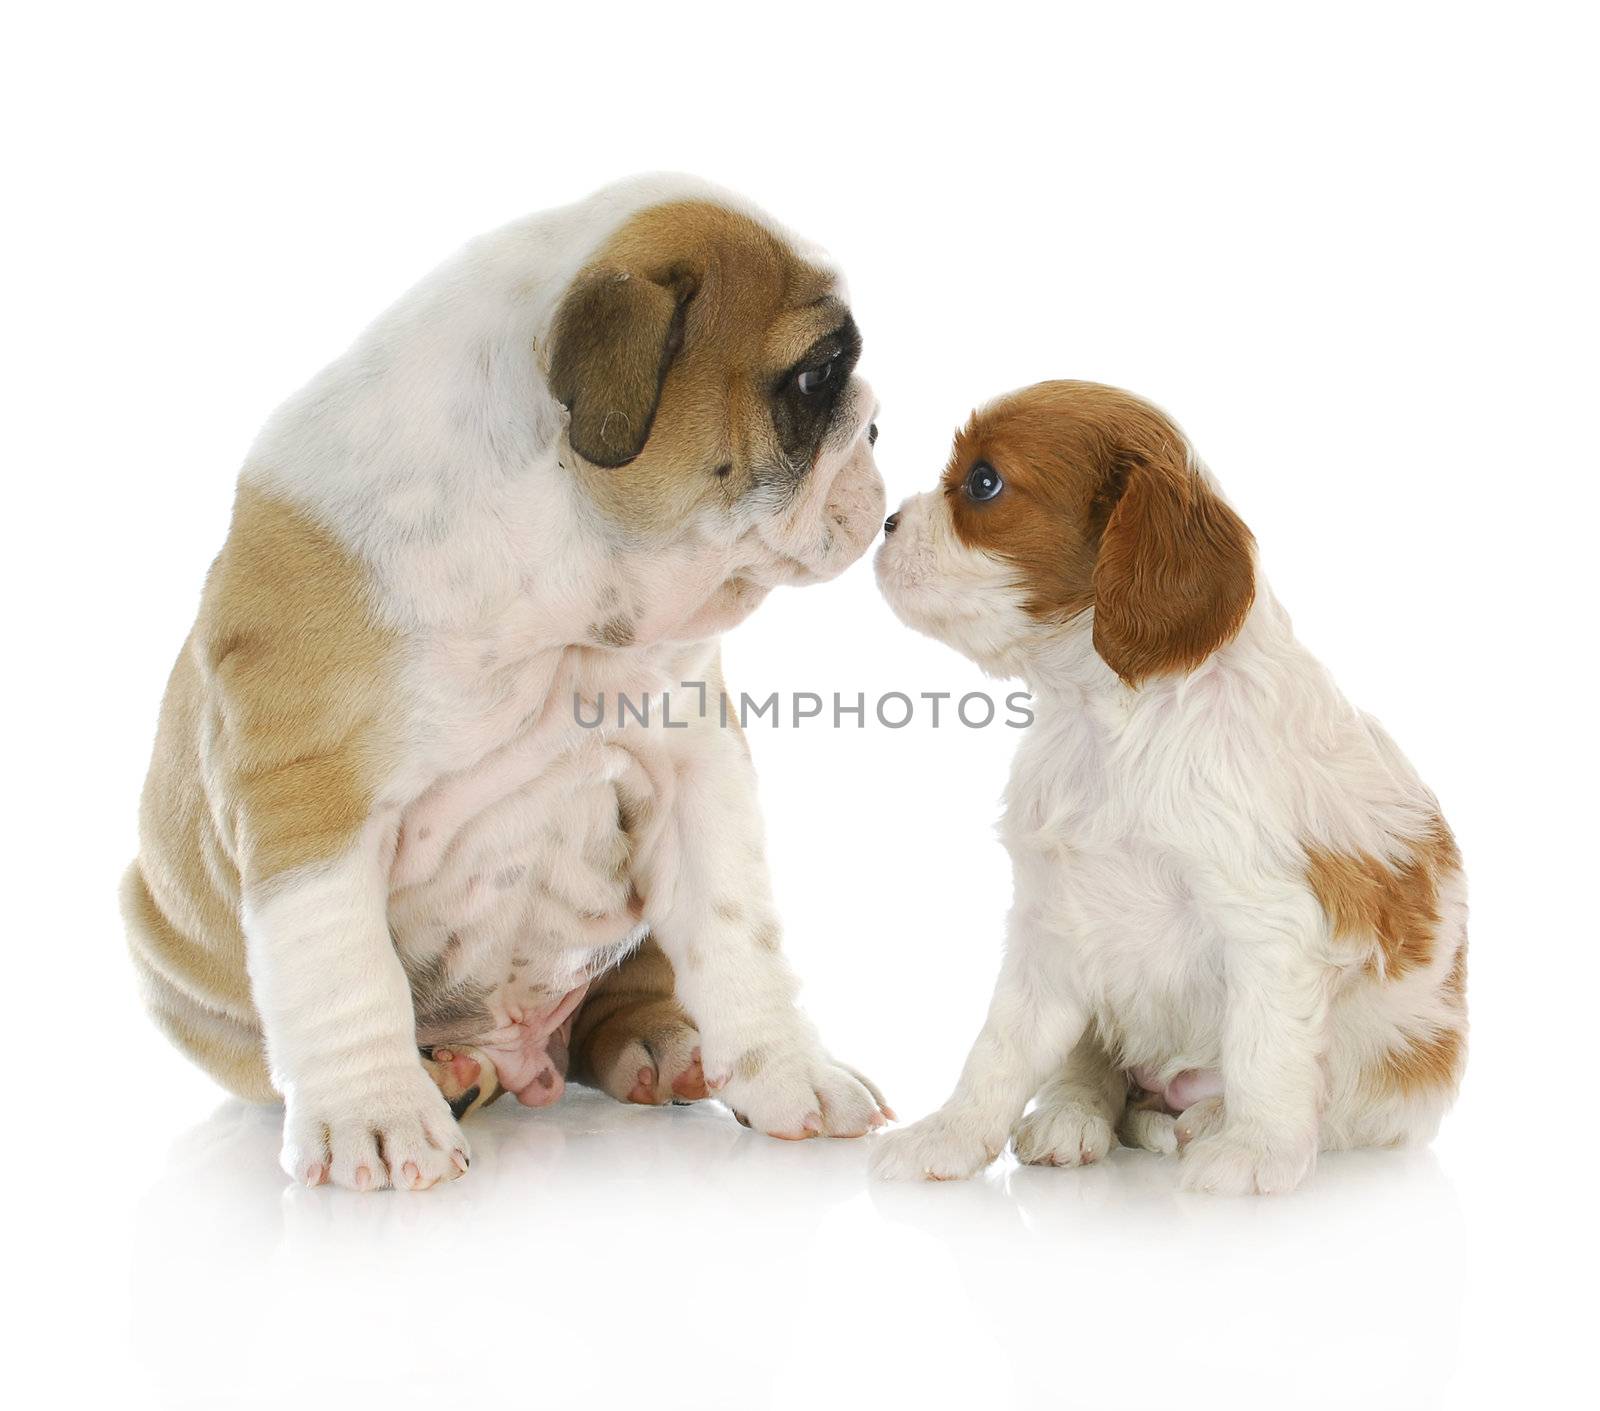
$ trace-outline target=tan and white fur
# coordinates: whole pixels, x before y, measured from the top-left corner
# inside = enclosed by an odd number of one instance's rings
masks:
[[[1455,847],[1435,800],[1379,724],[1350,705],[1295,635],[1256,567],[1253,540],[1175,425],[1148,402],[1097,384],[1060,382],[1028,388],[981,409],[959,434],[940,488],[909,499],[892,519],[875,567],[885,597],[905,622],[954,646],[991,672],[1027,680],[1037,715],[1014,760],[1001,832],[1013,862],[1015,890],[1002,969],[988,1015],[952,1096],[938,1112],[877,1142],[872,1164],[886,1178],[964,1178],[980,1171],[1011,1141],[1022,1161],[1071,1166],[1097,1161],[1117,1142],[1181,1155],[1184,1187],[1221,1193],[1289,1192],[1312,1170],[1318,1151],[1428,1140],[1455,1094],[1465,1054],[1465,887]]]
[[[423,1187],[466,1170],[469,1150],[453,1114],[507,1089],[534,1107],[558,1097],[568,1065],[618,1096],[653,1102],[713,1091],[751,1126],[777,1136],[858,1135],[886,1120],[876,1090],[823,1051],[780,950],[749,753],[736,727],[721,722],[719,638],[778,584],[827,580],[864,553],[883,514],[870,387],[853,371],[859,345],[840,278],[827,258],[736,197],[684,177],[633,180],[477,240],[413,290],[267,422],[241,472],[233,523],[167,692],[141,814],[141,850],[122,891],[134,957],[151,1010],[176,1044],[238,1095],[286,1102],[283,1167],[307,1184]],[[650,724],[618,723],[618,696],[651,701]]]

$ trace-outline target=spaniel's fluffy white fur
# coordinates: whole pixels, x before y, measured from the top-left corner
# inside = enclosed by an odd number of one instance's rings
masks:
[[[1235,1193],[1291,1191],[1308,1175],[1320,1150],[1428,1139],[1454,1095],[1465,1053],[1465,886],[1453,843],[1432,795],[1378,724],[1346,702],[1255,571],[1253,541],[1170,420],[1138,398],[1091,384],[1052,382],[992,403],[961,432],[941,487],[902,506],[876,560],[880,584],[899,616],[998,673],[1025,677],[1036,695],[1036,721],[1014,761],[1002,831],[1016,874],[1005,959],[988,1016],[953,1095],[937,1113],[878,1142],[873,1163],[885,1177],[967,1178],[995,1159],[1010,1137],[1022,1161],[1074,1166],[1100,1159],[1116,1141],[1182,1155],[1185,1187]]]

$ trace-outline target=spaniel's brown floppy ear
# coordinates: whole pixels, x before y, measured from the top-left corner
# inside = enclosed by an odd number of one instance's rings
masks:
[[[1158,452],[1119,455],[1104,496],[1114,501],[1105,525],[1094,572],[1093,644],[1101,658],[1130,686],[1159,675],[1189,671],[1237,634],[1254,599],[1253,535],[1230,507],[1212,490],[1180,442]]]
[[[685,278],[672,277],[659,281],[618,268],[601,268],[581,275],[560,306],[552,330],[549,373],[551,391],[570,413],[569,439],[574,451],[593,464],[608,468],[621,467],[637,457],[646,444],[668,371],[682,343],[685,306],[692,289]]]

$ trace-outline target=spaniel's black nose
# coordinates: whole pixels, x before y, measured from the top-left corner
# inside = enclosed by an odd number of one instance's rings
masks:
[[[886,534],[892,534],[896,529],[899,519],[899,513],[896,512],[888,516],[884,523],[884,530]]]

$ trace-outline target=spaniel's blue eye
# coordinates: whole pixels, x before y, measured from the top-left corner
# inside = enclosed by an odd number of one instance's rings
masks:
[[[991,500],[1000,493],[1003,487],[1003,480],[994,467],[985,461],[979,461],[971,468],[965,484],[966,493],[972,500],[980,502]]]
[[[810,395],[832,378],[835,363],[831,360],[818,367],[801,371],[796,378],[796,386],[802,395]]]

